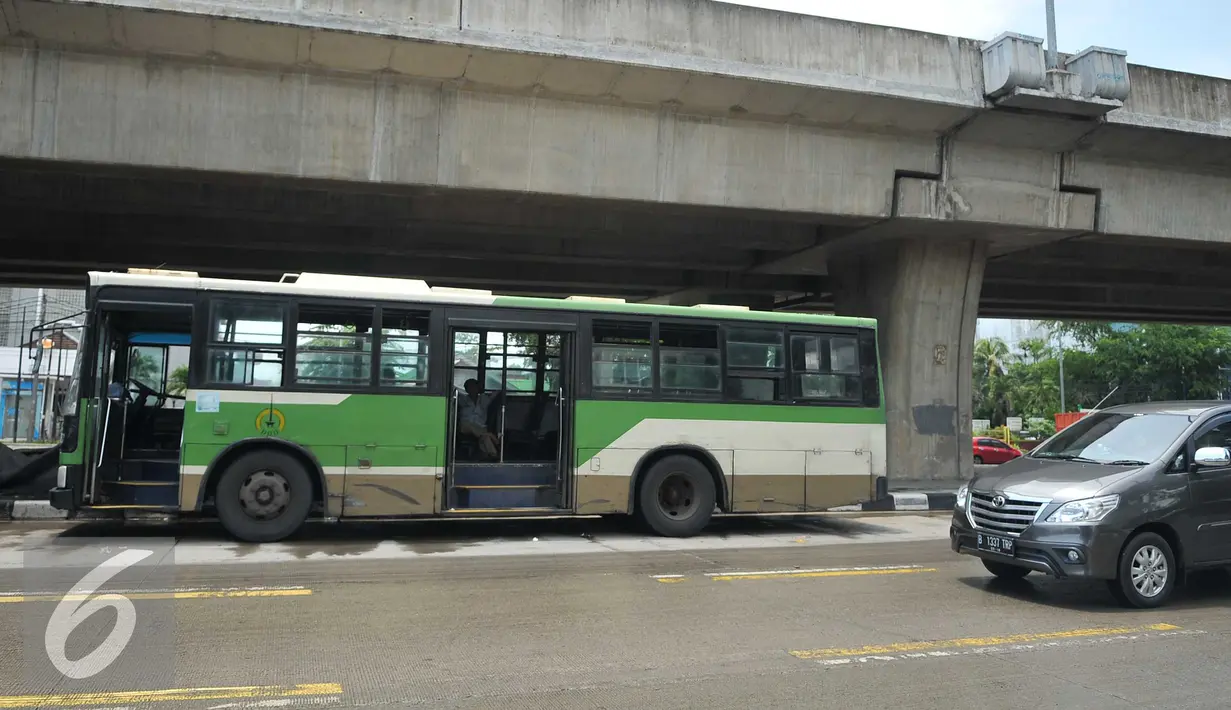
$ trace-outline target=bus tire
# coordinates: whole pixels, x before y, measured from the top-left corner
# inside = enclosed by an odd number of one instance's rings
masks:
[[[230,535],[245,542],[270,542],[283,539],[297,532],[305,521],[312,505],[314,493],[309,474],[298,460],[286,453],[271,449],[263,449],[242,455],[227,467],[219,480],[215,494],[215,506],[220,522]]]
[[[640,481],[636,511],[641,521],[656,534],[669,537],[688,537],[698,534],[709,523],[715,506],[716,494],[713,478],[707,467],[693,457],[682,455],[672,455],[655,462]]]

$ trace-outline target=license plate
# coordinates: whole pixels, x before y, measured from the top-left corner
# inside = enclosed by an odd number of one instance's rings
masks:
[[[981,533],[977,533],[977,550],[984,551],[1009,556],[1015,555],[1015,541],[1011,538]]]

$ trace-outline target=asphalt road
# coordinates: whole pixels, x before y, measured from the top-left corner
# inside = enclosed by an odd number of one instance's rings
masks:
[[[1164,610],[1142,612],[1119,609],[1103,587],[1033,578],[1011,585],[992,581],[978,562],[948,552],[945,517],[900,515],[832,517],[801,523],[726,522],[690,541],[644,537],[608,523],[319,527],[292,543],[261,547],[228,543],[214,526],[0,526],[0,707],[103,707],[224,708],[312,705],[454,708],[946,708],[1226,708],[1231,682],[1227,673],[1230,587],[1224,574],[1202,575]],[[97,560],[138,548],[153,552],[103,587],[127,595],[134,608],[134,634],[116,662],[92,677],[74,680],[52,666],[46,629],[59,597]],[[68,635],[66,659],[80,658],[106,637],[118,613],[104,609]]]

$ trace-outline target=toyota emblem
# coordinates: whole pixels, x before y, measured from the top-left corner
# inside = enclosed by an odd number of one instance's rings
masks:
[[[995,495],[991,501],[993,506],[997,508],[1002,508],[1007,503],[1006,498],[1002,495]]]

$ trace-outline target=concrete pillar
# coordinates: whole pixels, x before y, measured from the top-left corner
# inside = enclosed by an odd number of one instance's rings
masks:
[[[887,414],[889,483],[911,479],[966,480],[973,474],[971,445],[972,361],[978,302],[986,258],[986,245],[980,241],[919,238],[882,242],[832,256],[828,265],[837,314],[877,318]]]

